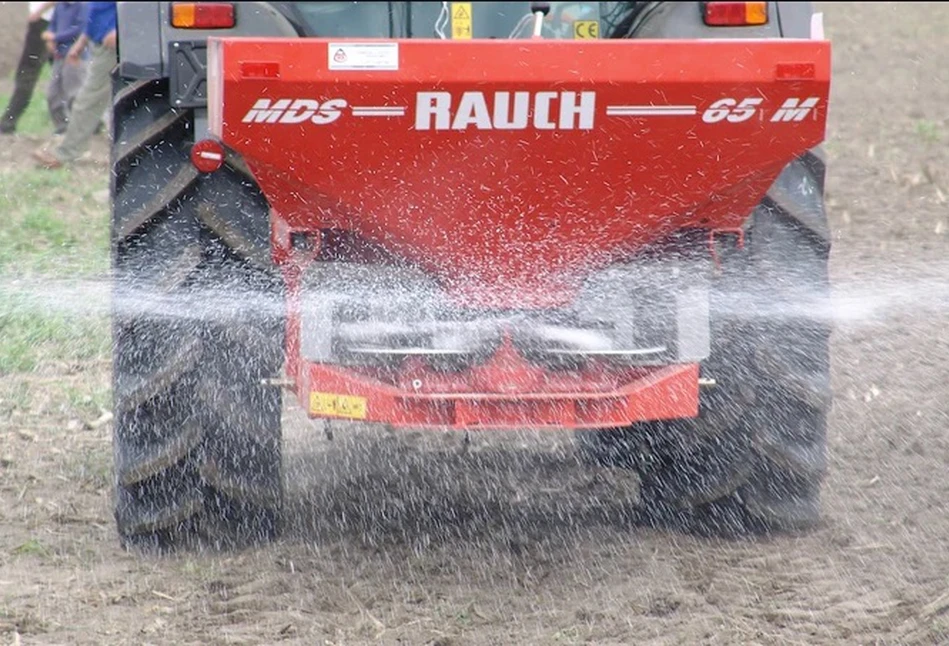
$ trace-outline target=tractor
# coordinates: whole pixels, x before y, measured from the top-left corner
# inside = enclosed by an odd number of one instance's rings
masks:
[[[584,465],[636,471],[641,493],[631,504],[650,523],[746,533],[809,529],[821,519],[820,492],[826,469],[826,421],[831,402],[828,318],[830,236],[824,208],[824,154],[831,60],[820,14],[800,2],[328,2],[118,2],[119,62],[114,71],[111,165],[115,515],[120,539],[129,546],[178,545],[197,539],[227,545],[279,535],[284,504],[281,420],[284,393],[315,419],[419,429],[501,432],[524,428],[571,430]]]

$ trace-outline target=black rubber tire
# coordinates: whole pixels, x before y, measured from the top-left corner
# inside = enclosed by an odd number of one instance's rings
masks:
[[[262,379],[278,374],[284,359],[284,323],[282,285],[269,260],[269,206],[257,187],[235,163],[209,175],[200,175],[189,161],[193,122],[192,111],[170,108],[167,80],[129,81],[115,77],[113,98],[112,203],[114,460],[116,484],[115,516],[120,537],[126,545],[169,547],[198,541],[223,546],[267,540],[277,535],[283,492],[281,464],[280,389],[260,384]]]
[[[828,264],[830,240],[823,203],[824,163],[819,149],[788,165],[749,220],[745,249],[728,255],[711,297],[712,353],[702,367],[703,376],[714,379],[718,385],[702,393],[699,418],[640,424],[624,429],[579,432],[577,436],[580,454],[601,464],[638,469],[641,479],[640,504],[644,519],[652,524],[712,535],[734,535],[810,528],[820,521],[820,490],[826,469],[826,422],[831,403],[829,351],[830,326]]]

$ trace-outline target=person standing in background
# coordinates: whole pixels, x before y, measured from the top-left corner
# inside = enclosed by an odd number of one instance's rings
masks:
[[[35,150],[32,155],[42,167],[48,169],[60,168],[76,159],[84,152],[112,98],[111,73],[118,61],[117,24],[116,2],[89,2],[88,15],[84,32],[71,47],[67,55],[67,64],[77,64],[86,47],[90,46],[92,52],[88,72],[74,102],[63,141],[51,152],[43,149]]]
[[[11,134],[15,132],[19,119],[29,104],[44,63],[49,59],[42,35],[47,29],[55,2],[28,2],[29,20],[24,45],[15,75],[15,87],[14,92],[0,120],[0,134]]]
[[[47,102],[50,115],[54,125],[54,131],[57,135],[65,133],[72,104],[83,82],[88,58],[84,51],[77,63],[66,60],[69,51],[85,28],[89,10],[84,2],[57,2],[48,29],[43,34],[47,49],[53,57],[52,73],[47,92]]]

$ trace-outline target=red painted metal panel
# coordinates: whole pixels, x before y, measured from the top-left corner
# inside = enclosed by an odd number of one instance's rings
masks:
[[[696,416],[698,412],[698,365],[688,364],[626,372],[619,387],[604,389],[603,380],[584,374],[574,375],[569,387],[525,389],[505,393],[477,392],[420,393],[395,387],[363,374],[338,367],[306,362],[303,377],[298,382],[297,393],[302,405],[313,417],[333,417],[315,412],[310,405],[311,392],[364,399],[365,416],[354,419],[417,428],[515,429],[529,427],[570,428],[597,428],[625,426],[633,422]]]
[[[831,50],[825,41],[784,40],[662,41],[362,41],[397,45],[397,54],[382,56],[380,67],[394,62],[398,69],[330,70],[333,50],[348,42],[313,39],[225,39],[212,43],[210,101],[222,112],[210,125],[226,144],[245,157],[275,209],[292,230],[348,229],[430,269],[459,301],[495,307],[556,305],[570,300],[578,276],[685,225],[720,229],[739,226],[786,163],[824,138]],[[280,68],[279,80],[241,75],[242,61],[273,64]],[[787,65],[814,68],[804,79],[787,80]]]

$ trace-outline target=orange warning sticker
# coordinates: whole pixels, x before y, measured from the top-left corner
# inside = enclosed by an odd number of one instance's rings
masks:
[[[309,412],[313,415],[337,417],[352,419],[367,419],[367,399],[362,397],[331,393],[311,392],[309,400]]]

